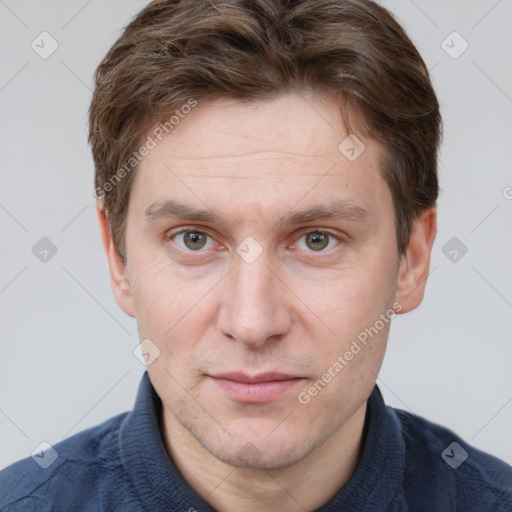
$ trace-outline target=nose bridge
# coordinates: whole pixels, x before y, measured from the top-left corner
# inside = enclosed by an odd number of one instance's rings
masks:
[[[256,307],[269,306],[272,301],[271,292],[273,276],[268,267],[268,262],[266,256],[262,255],[251,262],[247,262],[241,257],[237,257],[234,263],[234,268],[232,274],[232,282],[233,292],[236,298],[236,304],[244,305],[251,305]]]
[[[233,268],[230,274],[229,283],[222,304],[219,327],[224,334],[248,345],[257,346],[265,343],[270,337],[284,334],[289,328],[290,318],[286,306],[281,300],[282,296],[279,289],[280,284],[271,271],[267,255],[264,251],[253,260],[245,259],[237,254],[234,260]]]

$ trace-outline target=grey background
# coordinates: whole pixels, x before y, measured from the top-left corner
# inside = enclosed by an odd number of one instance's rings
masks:
[[[87,116],[94,69],[131,17],[147,3],[140,0],[77,1],[0,0],[0,102],[1,122],[0,223],[2,237],[0,275],[1,354],[0,363],[0,468],[31,453],[42,441],[53,443],[132,407],[143,366],[132,354],[138,340],[135,321],[125,316],[114,301],[109,285],[107,263],[102,251],[94,209],[92,159],[86,142]],[[452,429],[470,443],[512,463],[512,339],[512,199],[512,144],[512,135],[512,4],[511,0],[441,1],[384,1],[404,25],[428,64],[442,105],[445,129],[440,168],[439,226],[424,303],[418,310],[394,319],[386,359],[378,382],[388,403],[423,416]],[[60,46],[49,58],[43,59],[30,47],[42,31],[48,31]],[[42,237],[48,237],[59,250],[43,264],[31,250]],[[467,254],[452,263],[442,249],[455,236],[468,248]],[[442,40],[457,54],[463,47],[458,36],[446,37],[456,30],[470,45],[456,60],[442,50]]]

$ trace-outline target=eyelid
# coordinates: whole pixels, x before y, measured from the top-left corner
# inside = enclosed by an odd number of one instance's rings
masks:
[[[177,231],[173,231],[172,229],[165,232],[163,236],[166,240],[169,240],[185,232],[192,232],[196,233],[205,234],[209,236],[211,236],[208,232],[202,229],[197,229],[196,227],[188,226],[181,226],[178,228],[174,228],[179,230]]]
[[[301,237],[310,233],[324,233],[332,236],[341,240],[342,236],[327,228],[307,227],[300,230],[299,229],[300,235]]]

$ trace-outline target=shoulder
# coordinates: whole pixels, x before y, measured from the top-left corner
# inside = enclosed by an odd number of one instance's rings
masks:
[[[387,406],[388,414],[395,417],[399,422],[405,447],[406,461],[404,492],[408,489],[421,489],[433,496],[442,494],[445,505],[449,500],[454,505],[453,509],[461,509],[468,511],[492,510],[498,512],[512,511],[512,467],[496,457],[475,448],[449,429],[427,420],[421,417],[399,409],[395,409]]]
[[[80,503],[83,510],[96,508],[101,493],[100,486],[117,486],[124,485],[118,446],[119,429],[128,413],[124,413],[108,420],[99,425],[76,434],[31,457],[20,460],[0,471],[0,511],[34,510],[45,511],[59,503],[63,510],[67,507],[76,511],[76,503]]]

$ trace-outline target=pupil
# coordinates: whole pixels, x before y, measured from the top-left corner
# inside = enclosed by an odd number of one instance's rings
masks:
[[[204,235],[197,233],[192,232],[188,232],[185,236],[185,243],[189,248],[194,249],[198,249],[202,248],[205,244],[205,239]]]
[[[309,234],[307,237],[307,241],[312,243],[313,244],[311,248],[314,250],[318,250],[322,249],[326,247],[328,243],[328,238],[326,234],[319,233],[315,233],[313,234]]]

